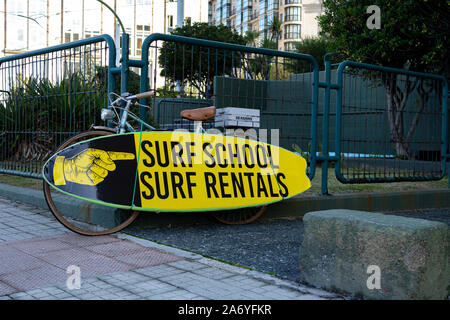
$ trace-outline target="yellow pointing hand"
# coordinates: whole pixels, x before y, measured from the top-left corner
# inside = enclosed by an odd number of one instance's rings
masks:
[[[131,160],[135,159],[135,155],[132,153],[120,152],[108,152],[103,150],[88,148],[71,158],[67,159],[63,156],[58,156],[55,160],[53,171],[55,185],[65,185],[67,181],[85,185],[96,185],[103,181],[110,171],[114,171],[116,169],[115,160]]]

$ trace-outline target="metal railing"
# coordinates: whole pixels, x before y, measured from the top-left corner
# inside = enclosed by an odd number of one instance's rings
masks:
[[[141,68],[141,91],[157,90],[157,95],[150,101],[141,100],[141,103],[154,106],[150,116],[162,125],[179,124],[179,112],[183,109],[198,108],[200,104],[214,104],[217,108],[238,107],[260,110],[260,123],[254,128],[257,133],[263,132],[268,142],[275,138],[272,134],[274,129],[278,130],[280,145],[291,150],[293,145],[297,145],[303,150],[312,154],[308,159],[310,179],[313,178],[315,170],[318,82],[318,66],[316,61],[311,55],[280,51],[178,36],[161,34],[152,34],[144,40],[142,48],[142,58],[138,61],[127,61],[130,65]],[[184,103],[157,103],[163,97],[178,97],[184,99]],[[140,112],[143,119],[149,120],[144,107]],[[165,77],[158,82],[157,76],[159,74]]]
[[[42,165],[57,146],[69,137],[100,122],[99,111],[107,102],[107,93],[114,90],[114,72],[120,71],[114,67],[116,55],[114,43],[110,36],[104,35],[16,55],[0,58],[0,173],[5,173],[40,178]]]
[[[318,158],[322,165],[322,193],[327,195],[328,163],[334,162],[336,178],[343,183],[368,183],[441,180],[445,175],[448,156],[448,87],[447,80],[442,76],[349,61],[337,64],[337,70],[332,70],[332,63],[325,56],[325,81],[320,83],[320,87],[325,88],[323,126],[322,145],[322,156]],[[333,125],[335,135],[330,137]],[[334,98],[334,105],[330,102]],[[334,82],[331,75],[335,76]]]
[[[310,55],[162,34],[152,34],[143,41],[141,60],[128,59],[129,34],[122,36],[122,54],[120,67],[115,67],[116,51],[112,38],[106,35],[100,36],[0,59],[0,172],[40,178],[40,170],[44,161],[62,141],[100,121],[99,111],[107,102],[107,94],[115,89],[116,78],[120,78],[120,92],[125,93],[130,87],[129,68],[138,68],[140,72],[140,92],[155,90],[157,95],[139,102],[153,107],[149,113],[145,107],[139,110],[141,119],[165,129],[187,126],[179,117],[180,110],[212,105],[217,108],[240,107],[259,110],[260,120],[253,128],[259,137],[288,149],[300,152],[308,161],[308,176],[312,179],[319,164],[322,170],[322,194],[328,194],[328,168],[334,164],[336,178],[343,183],[362,183],[437,180],[445,176],[449,153],[448,85],[446,79],[440,76],[347,61],[332,65],[327,54],[325,58],[325,72],[319,72],[317,61]],[[278,141],[273,141],[272,129],[277,129]],[[205,127],[217,127],[213,121]]]

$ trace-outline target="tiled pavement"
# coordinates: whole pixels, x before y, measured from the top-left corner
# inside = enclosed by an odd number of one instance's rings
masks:
[[[296,299],[300,300],[341,299],[341,297],[325,291],[300,285],[255,271],[230,265],[189,252],[157,244],[153,242],[119,233],[111,236],[91,237],[81,236],[68,231],[54,219],[48,211],[0,198],[0,300],[17,299],[84,299],[132,299],[187,300],[191,299],[250,300]],[[73,288],[73,269],[72,265],[80,271],[80,286]]]

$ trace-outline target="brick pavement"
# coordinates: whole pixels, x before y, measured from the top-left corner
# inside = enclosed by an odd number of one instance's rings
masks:
[[[256,271],[228,264],[186,251],[154,243],[150,241],[120,233],[111,236],[89,237],[78,235],[67,230],[53,218],[48,210],[42,209],[0,198],[0,300],[28,300],[32,299],[51,300],[81,299],[134,300],[148,299],[169,300],[237,300],[303,300],[342,299],[342,297],[325,291],[301,285]],[[68,279],[73,275],[71,265],[80,269],[80,288],[72,288]]]

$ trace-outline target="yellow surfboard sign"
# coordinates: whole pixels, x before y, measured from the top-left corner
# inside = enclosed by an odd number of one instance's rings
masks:
[[[89,140],[75,144],[53,155],[46,163],[43,170],[44,179],[54,187],[63,192],[82,199],[111,206],[146,211],[198,211],[221,210],[268,204],[292,197],[310,188],[311,184],[306,174],[306,161],[299,155],[282,148],[259,141],[227,136],[181,132],[154,132],[146,132],[110,135]]]
[[[208,208],[217,210],[221,209],[263,205],[291,197],[308,189],[311,185],[306,173],[306,161],[300,156],[282,148],[257,141],[225,136],[180,132],[145,132],[140,135],[135,135],[136,150],[138,150],[138,180],[142,208],[152,208],[164,211],[173,209],[191,211]]]

